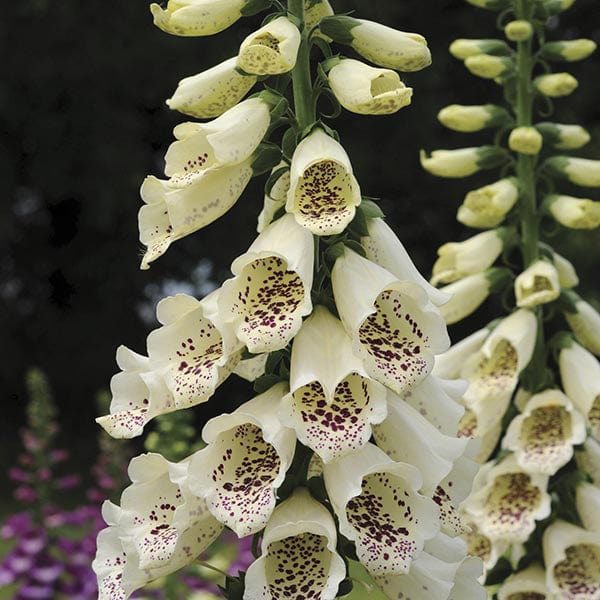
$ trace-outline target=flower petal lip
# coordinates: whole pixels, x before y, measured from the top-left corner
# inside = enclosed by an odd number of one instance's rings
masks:
[[[561,288],[560,286],[558,273],[554,265],[547,261],[543,260],[538,260],[533,263],[515,279],[514,286],[517,306],[521,308],[532,308],[541,304],[545,304],[554,301],[559,297]]]
[[[554,218],[558,222],[563,226],[575,229],[583,229],[590,230],[595,229],[600,226],[600,201],[595,201],[588,199],[583,199],[565,195],[551,195],[546,198],[544,203],[548,211]]]
[[[290,186],[287,196],[286,211],[293,214],[298,224],[309,230],[312,234],[321,236],[339,234],[346,228],[355,216],[356,208],[362,202],[360,187],[354,175],[350,160],[343,147],[335,140],[320,129],[316,129],[297,145],[292,158],[290,174]]]
[[[538,563],[534,563],[526,569],[522,570],[511,576],[503,583],[498,592],[498,600],[511,600],[515,598],[525,598],[529,597],[533,600],[537,599],[541,600],[546,598],[550,595],[545,582],[546,577],[544,568]]]

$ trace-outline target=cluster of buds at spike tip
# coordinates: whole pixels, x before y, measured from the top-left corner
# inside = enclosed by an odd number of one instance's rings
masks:
[[[547,119],[553,108],[551,99],[569,96],[579,85],[569,72],[552,72],[552,63],[566,64],[589,57],[597,47],[591,39],[545,42],[544,22],[572,6],[574,0],[466,0],[477,7],[501,12],[497,22],[507,39],[457,39],[449,50],[475,76],[491,79],[504,88],[506,106],[486,103],[448,106],[439,112],[438,121],[451,130],[467,133],[481,132],[493,138],[493,145],[421,153],[421,165],[434,176],[465,177],[482,169],[478,161],[484,148],[492,169],[500,168],[490,183],[467,193],[457,212],[457,220],[469,227],[486,230],[461,241],[440,246],[430,282],[452,298],[439,309],[450,325],[474,313],[492,291],[500,292],[505,314],[474,332],[437,357],[432,376],[468,382],[457,398],[465,410],[458,423],[459,437],[477,440],[473,456],[481,465],[472,489],[458,510],[469,553],[484,560],[489,594],[500,600],[588,600],[600,596],[600,312],[575,292],[580,280],[574,265],[546,242],[541,220],[551,220],[569,229],[594,230],[600,226],[600,202],[595,194],[600,185],[600,160],[568,155],[585,147],[591,134],[579,124],[537,120],[537,108]],[[591,198],[573,196],[573,186],[589,188]]]
[[[269,172],[256,240],[231,264],[231,277],[203,300],[182,293],[159,301],[156,313],[160,326],[149,334],[145,356],[120,346],[116,358],[121,371],[111,381],[112,403],[98,423],[115,438],[136,438],[153,418],[209,401],[232,373],[254,383],[254,397],[209,420],[201,431],[203,445],[196,452],[179,449],[173,462],[155,452],[139,456],[129,463],[130,482],[117,505],[106,501],[102,514],[108,526],[99,535],[94,569],[98,577],[99,600],[125,600],[148,584],[193,564],[228,528],[241,539],[253,536],[255,559],[245,572],[225,580],[225,596],[238,600],[331,600],[349,593],[356,571],[390,598],[485,600],[480,560],[467,557],[467,547],[459,536],[466,531],[459,508],[470,491],[476,468],[474,444],[458,431],[468,408],[460,400],[466,386],[432,374],[437,358],[451,346],[444,317],[460,309],[460,297],[435,288],[419,272],[375,202],[363,197],[359,180],[337,133],[316,114],[316,96],[325,89],[332,100],[355,114],[392,114],[410,103],[413,90],[405,86],[396,71],[416,71],[431,64],[426,39],[370,21],[335,14],[328,0],[291,0],[242,42],[237,55],[205,72],[183,80],[168,103],[171,108],[209,122],[187,122],[175,127],[175,142],[167,149],[165,179],[150,176],[143,184],[139,234],[146,248],[143,269],[167,251],[169,244],[210,224],[232,208],[253,176]],[[206,35],[220,31],[239,19],[282,3],[261,0],[171,0],[165,8],[151,6],[158,27],[176,35]],[[476,288],[476,299],[508,284],[509,272],[492,266],[511,235],[500,229],[444,254],[441,281]],[[490,145],[427,160],[449,176],[463,176],[504,163],[507,154]],[[509,360],[511,386],[523,365],[490,336],[482,361],[493,366],[474,367],[473,381],[484,389]],[[507,112],[488,105],[476,116],[481,128],[499,126],[509,118]],[[374,67],[355,59],[332,55],[330,44],[349,45]],[[310,44],[329,50],[315,77],[311,73]],[[252,88],[268,77],[264,90],[244,100]],[[160,429],[152,439],[152,450],[160,446]],[[278,139],[270,137],[283,125],[287,128]],[[528,352],[517,339],[514,352]]]

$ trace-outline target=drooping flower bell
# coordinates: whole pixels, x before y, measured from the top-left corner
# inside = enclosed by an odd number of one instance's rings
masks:
[[[511,177],[502,179],[494,183],[472,191],[467,194],[457,213],[457,220],[467,226],[478,228],[485,228],[498,226],[517,202],[519,195],[519,191],[516,179]]]
[[[522,308],[530,308],[556,300],[560,294],[559,276],[556,267],[551,263],[545,260],[538,260],[516,277],[514,286],[517,305]]]
[[[453,41],[449,48],[449,52],[456,58],[463,61],[470,57],[483,54],[490,55],[507,55],[510,51],[508,45],[503,40],[495,39],[467,39],[461,38]]]
[[[474,147],[462,148],[454,150],[436,150],[431,152],[431,156],[428,157],[425,151],[421,151],[420,158],[422,167],[433,175],[450,178],[459,178],[466,177],[475,173],[482,169],[492,168],[504,161],[505,153],[502,149],[491,146],[482,146],[480,147]]]
[[[561,194],[555,194],[546,197],[545,202],[545,206],[554,219],[562,225],[574,229],[585,229],[590,230],[595,229],[600,226],[600,201],[594,201],[590,199],[583,199]]]
[[[571,150],[578,149],[584,146],[590,141],[591,137],[588,131],[584,128],[578,125],[571,125],[547,122],[536,123],[535,128],[544,136],[544,141],[556,149]]]
[[[597,310],[578,296],[574,294],[573,303],[573,312],[567,310],[563,313],[568,323],[578,342],[585,348],[596,355],[600,357],[600,315]],[[568,293],[573,295],[573,292]]]
[[[600,187],[600,161],[588,159],[564,156],[553,156],[544,163],[544,168],[554,175],[561,177],[576,185],[587,187]]]
[[[475,132],[488,128],[497,127],[509,119],[509,115],[506,109],[492,104],[480,105],[461,105],[453,104],[442,109],[438,114],[438,120],[446,127],[455,131],[464,132]]]
[[[571,74],[564,72],[541,75],[534,80],[534,85],[539,92],[544,95],[552,98],[559,97],[564,97],[569,95],[578,87],[579,83]]]

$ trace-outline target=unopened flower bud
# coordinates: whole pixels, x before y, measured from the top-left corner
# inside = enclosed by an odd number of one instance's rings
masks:
[[[572,62],[582,60],[588,58],[596,49],[597,45],[593,40],[582,38],[581,39],[560,41],[548,43],[542,47],[540,52],[542,57],[548,60],[559,62]]]
[[[472,132],[479,131],[485,128],[494,127],[500,125],[509,119],[509,114],[504,108],[492,104],[480,105],[473,105],[469,106],[453,104],[442,109],[438,114],[438,120],[446,127],[453,130],[463,132]]]
[[[515,293],[517,305],[522,308],[530,308],[556,300],[560,294],[560,287],[558,273],[555,267],[550,263],[544,260],[538,260],[531,265],[516,278],[515,283]]]
[[[465,65],[472,74],[487,79],[494,79],[502,77],[511,71],[514,67],[514,63],[512,59],[504,57],[495,56],[484,54],[481,54],[468,57],[465,61]]]
[[[453,150],[436,150],[431,152],[431,156],[428,157],[425,151],[421,150],[420,159],[423,168],[432,174],[440,177],[457,178],[469,176],[482,169],[494,168],[502,163],[506,157],[505,151],[494,146],[481,146],[464,148]]]
[[[572,125],[547,122],[536,123],[535,127],[542,135],[545,142],[557,149],[572,150],[580,148],[587,144],[591,140],[590,135],[586,129],[578,125]]]
[[[570,291],[563,293],[571,299],[573,306],[573,312],[565,310],[563,313],[573,333],[580,344],[595,355],[600,356],[600,314],[592,305],[585,301],[574,292]]]
[[[590,230],[595,229],[600,226],[600,201],[594,201],[590,199],[582,199],[565,195],[551,195],[545,198],[544,204],[549,213],[562,225],[574,229],[586,229]]]
[[[313,1],[309,0],[305,0],[305,26],[308,31],[310,31],[318,25],[323,18],[335,14],[328,0],[319,0]]]
[[[510,53],[510,48],[503,40],[495,39],[465,39],[461,38],[454,41],[449,48],[450,53],[456,58],[460,60],[464,60],[470,57],[482,54],[495,55],[505,55]]]
[[[540,93],[549,97],[562,97],[570,95],[579,85],[577,79],[569,73],[563,72],[555,73],[541,75],[534,80],[534,85]]]
[[[595,160],[563,156],[555,156],[547,160],[544,165],[547,172],[570,181],[571,183],[585,187],[600,187],[600,160]]]
[[[465,0],[470,4],[477,7],[486,9],[491,10],[501,10],[508,7],[510,4],[510,0]]]
[[[470,227],[482,228],[495,227],[503,221],[506,215],[513,207],[517,201],[519,194],[516,178],[505,178],[494,183],[472,191],[467,194],[463,203],[458,210],[457,217],[458,221]]]
[[[550,16],[555,15],[570,8],[574,4],[575,0],[543,0],[543,7],[545,10],[545,16]]]
[[[537,155],[541,150],[543,143],[543,138],[540,132],[538,132],[536,128],[528,126],[524,126],[522,127],[517,127],[511,131],[508,142],[510,149],[521,154],[532,155]]]
[[[525,20],[516,20],[510,22],[505,26],[504,31],[507,39],[517,42],[527,41],[533,36],[533,28],[530,22]]]

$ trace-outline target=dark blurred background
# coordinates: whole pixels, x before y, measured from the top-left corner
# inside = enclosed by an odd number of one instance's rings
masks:
[[[149,172],[161,176],[162,157],[172,138],[171,127],[187,118],[169,111],[164,103],[180,80],[234,55],[241,40],[259,24],[256,19],[243,20],[223,34],[209,38],[175,38],[154,28],[146,0],[111,2],[96,0],[20,0],[3,4],[0,22],[0,187],[0,355],[2,463],[8,463],[23,418],[25,369],[38,365],[48,374],[72,448],[80,449],[85,460],[89,437],[95,431],[93,398],[116,370],[113,353],[120,343],[144,353],[146,334],[154,327],[153,306],[161,296],[180,291],[202,294],[227,277],[230,262],[247,247],[255,235],[255,219],[262,205],[262,179],[254,182],[231,212],[208,228],[176,243],[149,271],[141,272],[137,222],[139,184]],[[499,100],[500,90],[493,83],[473,78],[446,50],[454,38],[495,36],[494,14],[471,7],[462,0],[332,0],[336,10],[354,10],[359,15],[427,36],[435,62],[430,69],[404,77],[415,89],[414,105],[391,117],[365,118],[345,114],[336,122],[365,194],[382,198],[387,216],[423,272],[429,271],[439,244],[473,235],[453,220],[465,192],[492,181],[490,174],[457,181],[435,179],[420,169],[417,150],[474,145],[489,141],[489,135],[451,133],[441,127],[435,118],[438,110],[449,103],[482,103]],[[557,102],[556,121],[586,124],[594,139],[581,154],[600,159],[600,55],[568,67],[582,83],[573,97]],[[598,233],[583,233],[554,239],[566,256],[576,261],[588,297],[598,296]],[[600,42],[600,9],[596,0],[578,0],[572,9],[552,22],[550,37],[588,37]],[[197,411],[201,421],[251,393],[249,385],[233,380],[222,387],[216,398]],[[499,313],[492,303],[452,331],[456,337]]]

